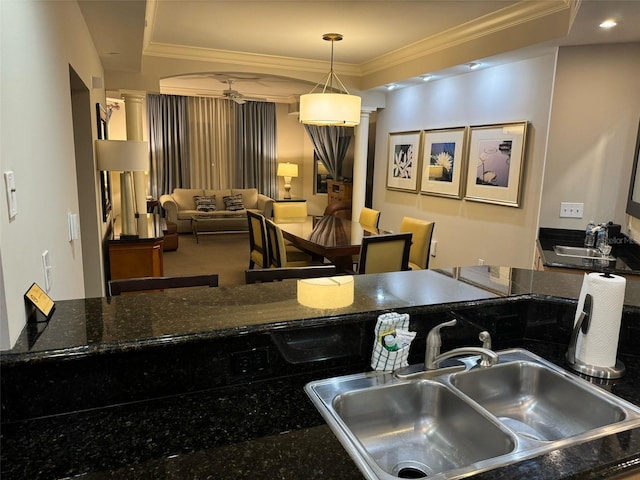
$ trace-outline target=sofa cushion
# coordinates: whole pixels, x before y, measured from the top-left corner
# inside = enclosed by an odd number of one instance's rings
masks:
[[[243,210],[245,207],[243,201],[242,194],[237,194],[223,197],[224,202],[226,210],[233,211]]]
[[[196,205],[196,210],[202,212],[211,212],[216,210],[216,195],[210,196],[202,195],[204,196],[194,196],[194,200]]]
[[[204,195],[204,189],[186,189],[176,188],[173,192],[172,196],[178,207],[178,211],[183,210],[195,210],[196,208],[194,197]]]
[[[231,194],[234,195],[240,194],[242,197],[243,205],[248,209],[253,209],[258,208],[258,190],[255,188],[249,188],[245,189],[232,189]]]

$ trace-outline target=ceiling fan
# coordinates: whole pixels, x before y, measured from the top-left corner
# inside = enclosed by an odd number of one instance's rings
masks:
[[[237,91],[232,89],[233,80],[227,79],[228,88],[223,91],[223,98],[231,100],[240,105],[246,103],[244,96]]]

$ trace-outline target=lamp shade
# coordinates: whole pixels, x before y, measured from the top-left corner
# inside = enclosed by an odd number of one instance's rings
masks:
[[[142,141],[102,140],[96,140],[96,149],[98,169],[102,171],[149,171],[149,159],[148,142]]]
[[[288,177],[298,177],[298,165],[290,163],[279,163],[277,170],[277,176]]]
[[[353,95],[334,93],[311,93],[300,96],[300,108],[299,121],[304,124],[308,124],[324,126],[336,125],[351,126],[355,126],[360,123],[361,107],[361,97]]]

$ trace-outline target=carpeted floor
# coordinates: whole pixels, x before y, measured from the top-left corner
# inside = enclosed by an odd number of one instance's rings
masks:
[[[195,274],[217,273],[219,277],[219,286],[245,285],[244,270],[248,268],[249,252],[249,242],[248,231],[239,233],[199,234],[199,243],[196,242],[192,234],[179,234],[179,248],[175,251],[164,252],[164,276]]]

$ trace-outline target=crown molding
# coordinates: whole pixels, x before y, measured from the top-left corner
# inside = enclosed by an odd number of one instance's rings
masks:
[[[424,39],[364,63],[360,66],[361,76],[365,76],[437,53],[463,45],[511,28],[517,27],[548,16],[571,11],[573,18],[581,0],[556,0],[554,1],[525,1],[514,4],[492,13]]]
[[[216,64],[233,64],[287,71],[295,71],[311,73],[326,74],[330,68],[330,62],[297,58],[240,52],[156,43],[152,42],[145,48],[143,55],[148,56],[198,61],[204,61]],[[359,66],[350,64],[334,62],[334,70],[342,75],[359,77],[361,73]]]

